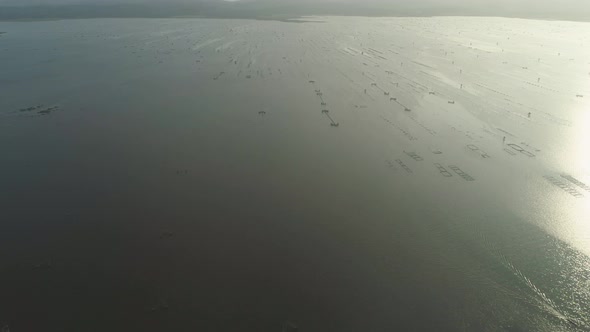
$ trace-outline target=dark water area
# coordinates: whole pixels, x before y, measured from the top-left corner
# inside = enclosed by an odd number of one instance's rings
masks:
[[[104,19],[0,24],[0,92],[0,326],[13,331],[584,331],[590,328],[590,153],[590,103],[589,24],[485,18],[379,19],[330,17],[305,19],[325,22],[297,24],[267,21],[176,19]]]

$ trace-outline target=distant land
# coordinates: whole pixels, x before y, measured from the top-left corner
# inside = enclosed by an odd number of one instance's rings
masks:
[[[429,5],[407,4],[403,5],[389,4],[356,4],[303,2],[299,3],[259,1],[247,2],[230,2],[226,1],[212,2],[207,1],[198,3],[142,4],[109,4],[91,5],[87,4],[69,5],[51,5],[9,6],[0,4],[0,20],[9,21],[24,20],[72,19],[95,18],[164,18],[185,17],[286,20],[299,17],[317,15],[336,16],[413,17],[446,16],[491,16],[534,19],[582,21],[590,21],[590,10],[585,9],[566,7],[560,10],[548,10],[533,8],[514,9],[508,10],[500,6],[496,8],[485,6],[462,7],[442,4]]]

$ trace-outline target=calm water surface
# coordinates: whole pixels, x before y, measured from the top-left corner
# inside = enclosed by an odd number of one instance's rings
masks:
[[[296,326],[301,331],[588,331],[590,320],[590,24],[491,18],[329,18],[307,23],[235,20],[175,19],[107,19],[16,23],[0,22],[0,82],[0,325],[18,331],[291,331]]]

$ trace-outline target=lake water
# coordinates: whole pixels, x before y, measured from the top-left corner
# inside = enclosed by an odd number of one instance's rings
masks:
[[[184,19],[106,19],[0,23],[0,81],[0,325],[18,331],[296,331],[588,331],[590,321],[590,23],[556,22],[494,18],[370,18],[312,17],[304,23],[240,20]]]

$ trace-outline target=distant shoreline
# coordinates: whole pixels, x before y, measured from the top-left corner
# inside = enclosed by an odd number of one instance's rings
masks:
[[[516,12],[508,12],[493,8],[486,12],[480,10],[436,7],[425,8],[413,7],[406,8],[389,6],[384,7],[354,6],[315,5],[303,4],[296,6],[288,6],[261,4],[256,3],[221,2],[217,3],[205,3],[190,5],[171,4],[166,6],[160,5],[44,5],[26,6],[0,6],[0,22],[11,22],[49,21],[73,19],[126,18],[191,18],[272,20],[290,23],[303,23],[302,18],[315,16],[366,17],[497,17],[523,19],[553,21],[590,22],[590,11],[545,13],[532,11],[528,13]]]
[[[132,16],[108,16],[104,17],[100,16],[94,17],[58,17],[34,18],[4,19],[0,18],[0,23],[4,22],[9,23],[21,23],[44,22],[74,20],[109,19],[200,19],[229,20],[245,20],[268,21],[273,21],[287,23],[326,23],[325,21],[317,20],[307,20],[304,18],[315,17],[310,15],[300,16],[296,16],[285,18],[263,17],[216,17],[208,16],[189,15],[185,16],[154,16],[150,17]],[[316,17],[347,17],[370,18],[445,18],[452,17],[475,18],[497,18],[512,19],[557,22],[590,23],[590,20],[559,19],[557,18],[539,18],[511,16],[494,16],[472,15],[439,15],[417,16],[413,15],[403,16],[378,16],[356,15],[319,15]],[[0,35],[8,33],[6,32],[0,32]]]

